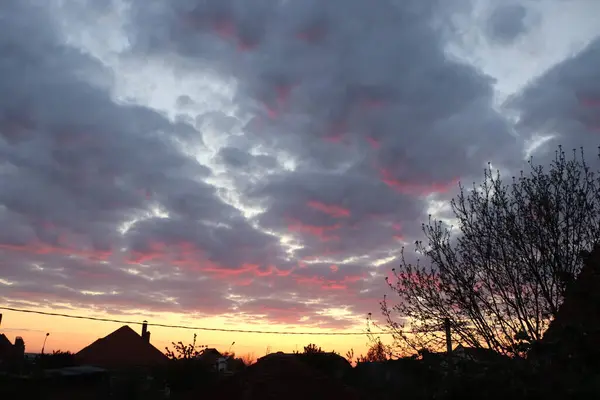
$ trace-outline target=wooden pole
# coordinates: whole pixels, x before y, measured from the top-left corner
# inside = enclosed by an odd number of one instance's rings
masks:
[[[446,338],[447,353],[449,356],[452,352],[452,341],[451,334],[450,319],[445,317],[444,321],[444,325]]]

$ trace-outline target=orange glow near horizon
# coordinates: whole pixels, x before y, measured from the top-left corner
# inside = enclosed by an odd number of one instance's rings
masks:
[[[198,335],[197,344],[216,348],[221,351],[231,350],[239,356],[249,354],[257,358],[264,356],[268,349],[272,352],[281,351],[285,352],[302,351],[303,347],[310,343],[315,343],[326,351],[335,351],[344,356],[351,347],[356,354],[366,354],[368,339],[366,335],[338,336],[316,335],[287,335],[191,330],[150,326],[151,343],[164,353],[166,346],[171,347],[171,342],[192,343],[194,332]],[[22,336],[25,342],[27,353],[40,353],[46,333],[50,333],[45,345],[45,352],[50,353],[57,350],[77,352],[98,339],[104,337],[125,324],[119,323],[83,320],[61,317],[22,313],[0,310],[4,315],[0,329],[0,333],[5,334],[13,343],[16,336]],[[156,324],[203,326],[213,328],[272,331],[323,332],[333,332],[316,328],[289,327],[283,325],[279,328],[270,324],[251,324],[236,323],[224,318],[210,317],[194,319],[181,314],[162,314],[154,318],[147,318],[150,324]],[[143,321],[143,317],[111,315],[104,314],[100,317],[122,320]],[[88,310],[69,310],[66,314],[79,315],[90,315]],[[349,330],[355,332],[363,330],[365,326],[357,326]],[[129,325],[137,332],[141,332],[141,325]],[[49,308],[37,309],[37,311],[54,312]]]

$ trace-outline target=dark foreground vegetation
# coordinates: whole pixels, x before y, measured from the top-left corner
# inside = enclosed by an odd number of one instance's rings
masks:
[[[240,369],[234,374],[220,374],[191,361],[175,361],[164,369],[151,370],[105,371],[79,376],[54,376],[50,373],[16,377],[2,376],[0,382],[2,398],[59,399],[200,399],[213,396],[222,399],[393,399],[401,398],[416,399],[443,399],[466,398],[499,399],[534,399],[550,396],[554,398],[595,398],[600,392],[600,378],[597,365],[587,365],[575,360],[570,364],[544,365],[521,359],[488,360],[484,359],[466,359],[462,356],[450,356],[434,353],[392,360],[358,363],[354,368],[343,358],[332,353],[307,354],[290,354],[276,353],[258,360],[255,364]],[[171,388],[165,393],[165,383]]]

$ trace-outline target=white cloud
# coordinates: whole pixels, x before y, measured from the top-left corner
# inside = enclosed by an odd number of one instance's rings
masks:
[[[551,67],[576,54],[600,34],[600,25],[597,20],[600,13],[600,2],[593,0],[524,0],[520,1],[506,0],[472,0],[474,7],[467,13],[461,13],[456,16],[455,22],[459,30],[448,44],[448,52],[476,66],[497,80],[495,87],[498,104],[525,87],[526,84],[539,77]],[[513,3],[524,6],[532,16],[529,19],[529,30],[525,32],[509,45],[493,42],[486,34],[486,20],[495,8]]]

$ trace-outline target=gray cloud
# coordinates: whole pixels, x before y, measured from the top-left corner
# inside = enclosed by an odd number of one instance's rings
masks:
[[[35,226],[55,226],[98,242],[117,235],[116,225],[132,218],[150,208],[149,193],[154,192],[158,195],[171,190],[172,175],[206,174],[206,169],[182,154],[173,139],[196,140],[197,133],[189,126],[171,123],[157,113],[141,107],[115,105],[106,91],[93,87],[81,78],[95,64],[92,59],[52,41],[53,32],[32,32],[29,17],[43,19],[43,15],[36,15],[37,9],[29,9],[24,5],[14,7],[7,24],[3,24],[2,42],[5,48],[18,50],[6,52],[1,61],[0,131],[3,141],[0,147],[3,163],[2,174],[3,186],[0,201],[4,207],[3,217],[14,221],[19,216]],[[48,26],[40,22],[41,29]],[[17,41],[26,37],[26,42]]]
[[[501,125],[485,107],[491,98],[491,81],[470,67],[448,60],[443,53],[441,40],[427,25],[434,17],[435,1],[408,2],[398,5],[390,1],[381,2],[375,7],[353,0],[341,2],[253,2],[251,12],[246,2],[228,1],[210,2],[178,1],[152,9],[134,1],[132,37],[137,51],[159,57],[174,51],[188,57],[194,68],[209,68],[237,78],[240,86],[237,96],[240,106],[248,112],[259,114],[260,123],[253,122],[246,130],[255,142],[287,152],[301,165],[330,169],[362,161],[365,156],[382,160],[387,165],[400,162],[397,151],[411,152],[407,158],[414,164],[402,168],[422,173],[416,179],[431,182],[434,177],[422,168],[433,169],[432,165],[421,166],[414,160],[426,152],[455,145],[447,151],[432,154],[448,174],[459,176],[482,161],[476,150],[490,146],[488,140],[510,144],[512,139],[503,133],[483,135],[481,127],[497,133]],[[468,153],[461,144],[468,141],[472,148]],[[369,154],[369,145],[380,148]],[[473,121],[479,129],[472,131]],[[456,150],[463,154],[455,158]],[[440,146],[429,146],[438,141]],[[153,26],[152,30],[139,28]]]
[[[162,307],[145,279],[132,277],[120,270],[138,249],[158,240],[172,244],[175,237],[197,246],[204,244],[215,247],[205,252],[211,257],[226,255],[224,242],[265,249],[265,244],[241,218],[238,210],[222,202],[215,188],[204,181],[212,172],[183,151],[182,144],[202,146],[201,134],[189,124],[171,121],[146,107],[116,104],[107,89],[90,84],[96,73],[110,74],[97,61],[61,43],[46,9],[31,6],[26,2],[9,2],[3,9],[3,22],[0,28],[0,149],[2,190],[0,194],[2,277],[12,283],[9,292],[78,303],[96,302],[134,307]],[[105,281],[83,273],[79,265],[68,262],[73,255],[83,262],[93,263],[97,274],[107,277]],[[230,223],[240,237],[215,228],[217,222]],[[92,297],[81,294],[81,290],[108,293],[115,290],[121,294]],[[167,213],[172,219],[157,219],[157,212]],[[133,224],[124,234],[118,229],[126,223]],[[160,279],[162,289],[169,287],[170,280]],[[181,226],[177,228],[165,221],[181,221]],[[187,227],[187,236],[182,239],[180,230]],[[204,234],[203,238],[196,235],[199,230]],[[44,268],[31,267],[34,262]],[[221,293],[212,292],[217,300]],[[193,297],[194,289],[186,292]]]
[[[259,204],[268,210],[257,218],[262,226],[294,236],[304,248],[295,253],[300,258],[324,256],[339,260],[350,257],[371,256],[363,262],[387,256],[386,252],[392,247],[398,246],[398,238],[411,236],[418,233],[420,225],[419,218],[424,214],[424,204],[407,195],[397,193],[376,176],[357,170],[340,174],[321,172],[294,172],[272,177],[260,186],[255,186],[249,194],[249,198],[259,198]]]
[[[51,21],[79,14],[90,25],[119,2],[91,9],[54,9],[52,19],[26,1],[7,6],[7,23],[0,25],[0,174],[3,184],[0,194],[0,251],[6,256],[0,278],[11,281],[10,297],[65,299],[76,305],[101,303],[122,311],[129,307],[168,311],[208,313],[209,304],[217,315],[229,312],[265,315],[269,320],[341,327],[352,322],[323,316],[321,310],[347,307],[356,317],[377,310],[384,284],[382,271],[390,266],[371,267],[374,262],[392,257],[403,244],[419,236],[420,223],[427,218],[427,196],[451,196],[459,179],[472,181],[488,161],[510,166],[520,162],[522,139],[510,134],[511,126],[493,107],[493,79],[470,66],[447,57],[443,34],[434,27],[451,9],[469,3],[422,0],[365,2],[361,0],[306,1],[176,0],[170,2],[127,0],[125,32],[131,45],[119,57],[162,64],[180,73],[222,77],[236,84],[233,110],[202,112],[204,101],[197,93],[176,94],[171,101],[178,115],[175,121],[145,106],[115,103],[110,85],[116,72],[62,42],[62,35]],[[542,120],[538,95],[525,94],[514,106],[525,111],[520,130],[534,129]],[[244,305],[227,299],[230,292],[245,297]],[[512,28],[496,22],[505,36]]]
[[[553,136],[552,140],[546,142],[535,154],[540,162],[554,155],[555,146],[561,144],[565,150],[582,147],[587,151],[589,162],[595,162],[596,149],[600,143],[600,117],[600,70],[598,66],[600,62],[600,39],[596,39],[577,55],[558,64],[530,84],[520,93],[508,101],[507,106],[520,113],[518,128],[521,134],[526,137],[545,136]]]
[[[92,309],[96,311],[125,312],[133,308],[153,311],[199,313],[209,314],[215,311],[226,312],[231,302],[220,296],[227,288],[226,283],[221,284],[198,276],[192,273],[182,272],[167,265],[141,267],[121,264],[115,256],[110,257],[107,261],[93,260],[86,257],[64,257],[59,254],[26,254],[28,263],[24,263],[24,258],[22,254],[9,253],[4,255],[2,266],[2,278],[14,284],[4,287],[0,299],[11,304],[20,300],[57,304],[69,304],[73,307]]]
[[[490,14],[487,21],[487,31],[491,39],[506,44],[510,43],[526,32],[529,28],[526,22],[526,18],[528,14],[528,10],[523,4],[506,4],[496,7]]]

